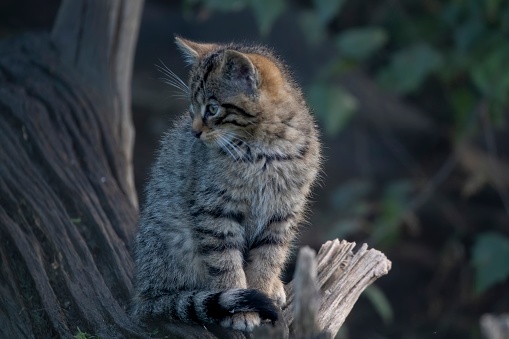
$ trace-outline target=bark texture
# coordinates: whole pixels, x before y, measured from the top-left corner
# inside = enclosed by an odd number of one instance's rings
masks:
[[[81,80],[87,87],[95,89],[95,94],[107,108],[107,114],[110,121],[110,132],[117,144],[119,154],[118,159],[122,162],[120,179],[133,205],[137,206],[137,198],[134,185],[134,178],[132,164],[132,153],[134,142],[134,129],[131,116],[131,86],[132,68],[143,4],[143,0],[63,0],[51,34],[52,42],[59,54],[59,61],[73,68]]]
[[[84,88],[77,74],[60,62],[48,36],[26,36],[20,39],[1,42],[0,48],[0,193],[0,228],[2,271],[0,297],[2,301],[0,332],[4,338],[61,336],[66,337],[80,329],[103,334],[108,338],[114,334],[108,329],[113,323],[129,332],[131,324],[124,311],[131,288],[133,264],[126,244],[133,236],[137,215],[121,176],[124,172],[117,141],[112,137],[107,106],[91,91]]]

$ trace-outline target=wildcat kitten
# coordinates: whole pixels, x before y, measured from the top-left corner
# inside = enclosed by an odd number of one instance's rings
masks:
[[[279,277],[305,208],[307,196],[319,170],[320,150],[316,127],[300,91],[290,77],[284,65],[265,48],[236,45],[203,44],[176,38],[176,42],[191,66],[189,87],[181,83],[176,85],[187,91],[191,102],[189,113],[182,117],[164,137],[146,189],[146,201],[135,242],[136,279],[132,313],[139,319],[157,318],[203,323],[218,323],[226,327],[250,331],[264,319],[277,320],[277,306],[283,306],[287,298]]]

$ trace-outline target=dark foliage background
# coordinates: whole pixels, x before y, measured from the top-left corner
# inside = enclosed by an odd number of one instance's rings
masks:
[[[137,185],[141,193],[160,135],[170,126],[172,119],[187,107],[186,101],[175,97],[176,91],[162,82],[154,64],[163,62],[185,80],[187,71],[173,43],[173,34],[196,40],[226,42],[230,41],[263,43],[270,46],[287,61],[297,80],[303,87],[323,133],[325,161],[321,185],[315,189],[309,226],[302,231],[301,242],[316,248],[327,239],[338,237],[368,244],[381,250],[393,261],[392,271],[362,296],[339,336],[345,338],[473,338],[479,337],[479,317],[485,313],[509,312],[509,139],[507,121],[509,101],[509,2],[502,0],[335,0],[188,0],[180,1],[146,0],[136,57],[133,85],[133,108],[137,137],[134,155]],[[50,29],[59,4],[58,0],[0,0],[0,38],[30,30]]]

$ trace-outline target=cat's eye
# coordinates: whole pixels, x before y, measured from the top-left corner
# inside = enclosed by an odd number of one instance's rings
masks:
[[[212,116],[218,113],[219,109],[219,105],[215,104],[208,104],[206,107],[206,115],[210,115]]]

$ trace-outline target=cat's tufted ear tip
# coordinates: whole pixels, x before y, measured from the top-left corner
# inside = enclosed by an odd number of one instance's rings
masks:
[[[185,39],[175,34],[175,43],[182,53],[184,57],[185,62],[189,64],[194,64],[198,61],[204,56],[209,53],[216,48],[217,45],[208,43],[200,43]]]

